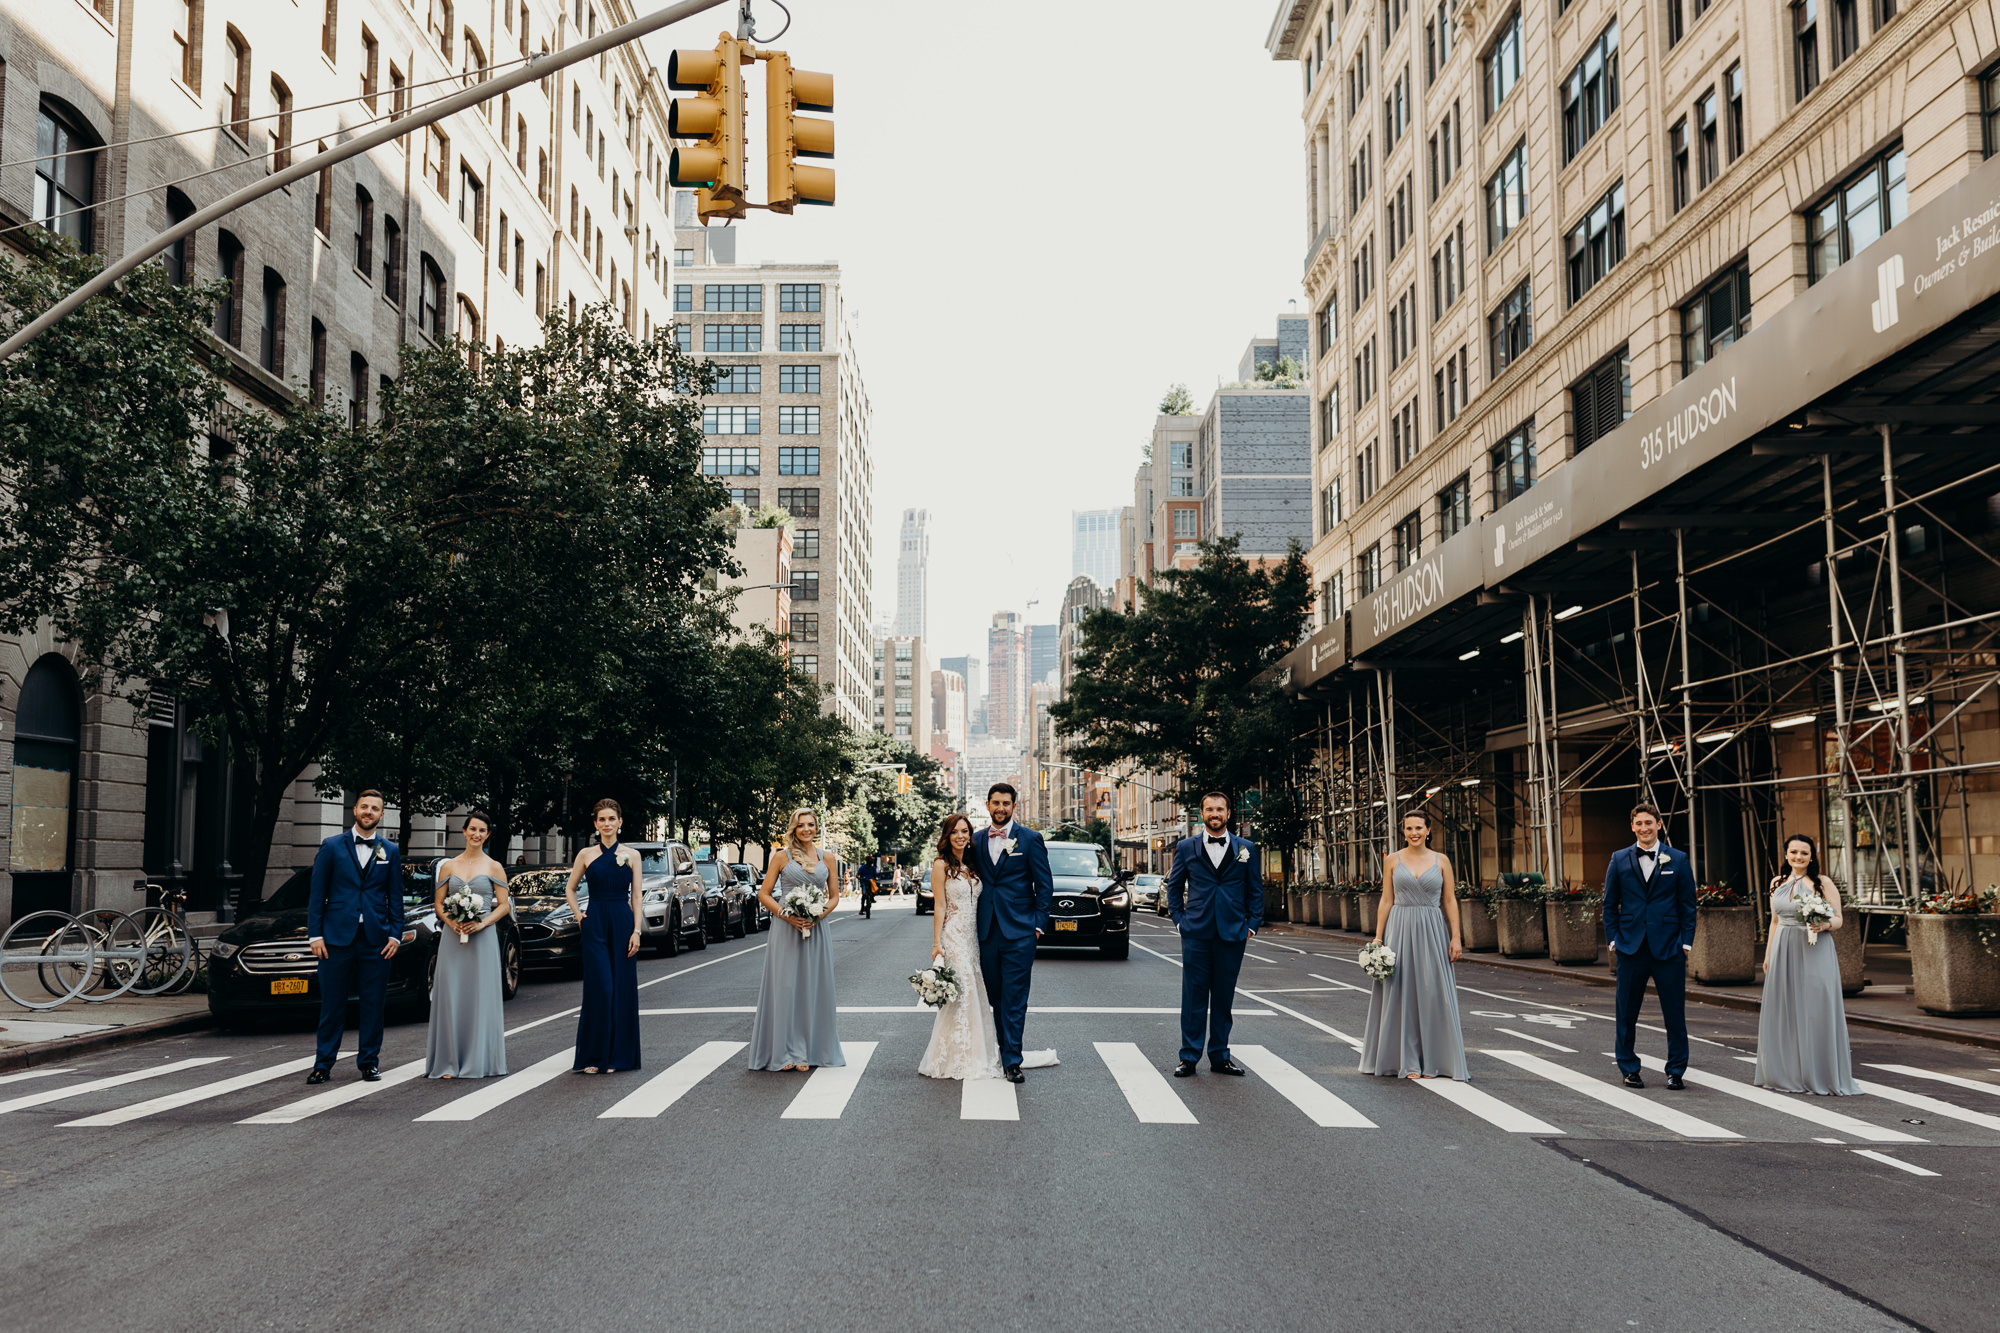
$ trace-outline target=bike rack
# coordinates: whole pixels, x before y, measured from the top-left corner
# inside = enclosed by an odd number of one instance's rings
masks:
[[[94,984],[98,978],[96,940],[87,927],[70,913],[51,910],[33,913],[14,922],[0,938],[0,992],[25,1009],[40,1012],[56,1009]],[[46,990],[51,972],[66,984],[52,1000],[31,1000],[17,993],[8,978],[24,968],[35,968]]]
[[[100,1004],[127,994],[150,996],[173,992],[190,980],[199,952],[185,923],[163,908],[145,908],[135,914],[100,908],[78,915],[51,909],[31,914],[14,922],[0,938],[0,993],[27,1010],[45,1013],[79,997],[87,1004]],[[16,991],[11,977],[31,967],[48,998],[30,998]]]

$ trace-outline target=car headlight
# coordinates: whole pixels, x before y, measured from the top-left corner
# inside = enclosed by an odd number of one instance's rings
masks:
[[[1120,908],[1128,906],[1130,901],[1130,896],[1128,892],[1122,890],[1118,892],[1103,896],[1100,900],[1101,906],[1111,908]]]
[[[417,938],[417,931],[414,929],[406,929],[401,936],[401,942],[406,944],[414,942]]]
[[[218,942],[211,951],[211,955],[218,959],[228,959],[238,952],[239,948],[237,944],[226,942]]]

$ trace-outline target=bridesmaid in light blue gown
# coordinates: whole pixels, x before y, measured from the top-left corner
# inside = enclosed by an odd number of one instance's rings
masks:
[[[499,933],[493,926],[511,911],[504,868],[485,854],[491,824],[484,812],[475,810],[463,822],[464,852],[438,866],[434,905],[441,933],[432,985],[426,1074],[428,1078],[483,1077],[507,1075]],[[482,900],[482,916],[477,922],[459,923],[445,917],[443,899],[465,888]]]
[[[1791,835],[1785,846],[1789,873],[1774,885],[1770,898],[1772,916],[1759,1024],[1755,1084],[1780,1091],[1824,1095],[1856,1095],[1836,948],[1833,938],[1815,938],[1839,928],[1843,918],[1840,894],[1832,880],[1821,873],[1815,843],[1803,835]],[[1833,913],[1831,923],[1817,932],[1800,924],[1793,915],[1797,896],[1815,887]]]
[[[837,862],[817,845],[819,824],[816,813],[808,807],[794,812],[785,847],[772,858],[759,895],[773,919],[749,1050],[750,1070],[797,1071],[823,1066],[844,1067],[845,1060],[839,1037],[832,953],[827,923],[841,893]],[[785,891],[810,883],[816,883],[829,894],[828,915],[815,922],[785,914],[780,902]]]
[[[1448,858],[1427,848],[1431,821],[1426,813],[1413,810],[1402,819],[1406,848],[1386,858],[1375,944],[1386,943],[1397,959],[1390,979],[1373,983],[1359,1068],[1362,1073],[1390,1076],[1445,1077],[1469,1082],[1456,996],[1453,965],[1462,953],[1453,871]]]

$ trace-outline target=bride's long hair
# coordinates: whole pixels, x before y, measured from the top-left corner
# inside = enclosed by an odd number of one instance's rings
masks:
[[[950,843],[957,825],[964,824],[969,838],[977,838],[968,816],[960,812],[948,816],[943,823],[936,849],[939,857],[945,864],[948,878],[953,875],[962,874],[976,881],[980,879],[977,858],[971,855],[971,842],[967,848],[967,855],[962,861]]]

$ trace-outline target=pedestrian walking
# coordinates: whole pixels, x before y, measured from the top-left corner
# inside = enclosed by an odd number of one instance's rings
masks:
[[[473,810],[462,824],[463,851],[438,865],[433,907],[441,930],[431,990],[426,1076],[430,1078],[487,1077],[507,1074],[499,935],[493,925],[511,912],[505,868],[485,853],[491,822],[483,811]],[[479,916],[469,921],[453,919],[446,911],[446,899],[463,893],[474,899]]]
[[[836,860],[819,846],[820,826],[816,811],[806,807],[795,811],[783,846],[771,860],[759,895],[775,922],[766,954],[749,1051],[749,1068],[755,1070],[800,1071],[823,1066],[842,1067],[846,1063],[839,1038],[832,950],[826,921],[838,903],[841,881]],[[789,891],[814,885],[827,894],[826,910],[818,918],[789,913],[781,900]]]
[[[1836,947],[1827,935],[1843,924],[1841,896],[1832,879],[1821,872],[1815,842],[1805,835],[1791,835],[1784,846],[1788,872],[1774,880],[1770,898],[1771,922],[1759,1023],[1755,1084],[1784,1092],[1848,1096],[1860,1093],[1853,1077]],[[1816,897],[1830,914],[1823,923],[1800,920],[1799,905]]]
[[[1427,812],[1413,809],[1401,821],[1406,847],[1386,857],[1374,944],[1387,946],[1396,960],[1389,976],[1372,984],[1359,1068],[1365,1074],[1411,1077],[1442,1077],[1469,1081],[1456,994],[1454,965],[1463,952],[1453,869],[1449,858],[1427,846],[1433,828]]]
[[[617,801],[604,797],[592,809],[597,838],[577,854],[564,887],[569,907],[581,923],[583,986],[573,1069],[586,1074],[635,1070],[641,1066],[635,957],[641,941],[641,874],[639,853],[621,845],[622,809]],[[586,899],[579,901],[576,889],[580,879],[586,883]]]
[[[1666,1087],[1681,1090],[1690,1050],[1685,1021],[1686,957],[1692,945],[1696,924],[1696,884],[1688,857],[1664,843],[1658,807],[1644,801],[1633,808],[1630,822],[1636,843],[1613,854],[1606,871],[1603,917],[1607,941],[1616,955],[1616,1061],[1627,1087],[1643,1088],[1636,1048],[1636,1027],[1648,979],[1652,979],[1668,1038]]]
[[[1233,818],[1233,801],[1220,791],[1204,794],[1200,808],[1205,832],[1180,840],[1166,885],[1168,912],[1178,929],[1182,954],[1181,1049],[1172,1073],[1177,1078],[1194,1076],[1205,1047],[1213,1073],[1240,1076],[1246,1071],[1230,1056],[1229,1039],[1233,1024],[1233,1001],[1247,942],[1262,926],[1263,897],[1256,846],[1228,831]]]
[[[338,1053],[351,988],[359,1000],[359,1043],[356,1065],[363,1081],[378,1081],[390,965],[401,944],[405,926],[398,845],[378,833],[385,807],[381,792],[367,788],[355,799],[352,827],[323,841],[314,860],[308,904],[309,949],[316,959],[321,1008],[314,1065],[306,1080],[309,1085],[327,1082]]]

